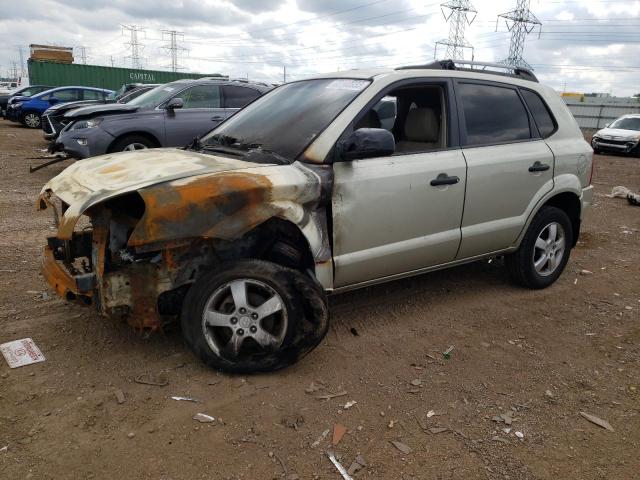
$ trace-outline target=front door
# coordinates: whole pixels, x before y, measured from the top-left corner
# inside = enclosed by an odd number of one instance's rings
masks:
[[[532,208],[553,187],[554,167],[554,156],[544,140],[540,138],[533,118],[529,113],[517,88],[501,84],[460,81],[455,85],[461,110],[461,141],[468,168],[465,207],[462,222],[462,241],[458,255],[460,260],[508,248],[515,243],[525,225]]]
[[[171,147],[186,145],[196,137],[200,137],[211,130],[226,118],[225,110],[222,106],[219,85],[199,85],[186,89],[175,96],[183,99],[183,108],[171,110],[165,109],[165,136],[166,140],[164,146]]]
[[[447,134],[448,116],[447,86],[421,83],[396,88],[383,94],[381,102],[359,116],[354,123],[353,130],[360,128],[390,128],[396,140],[396,152],[393,156],[334,163],[333,216],[333,241],[335,272],[334,285],[338,288],[422,269],[454,260],[460,243],[460,224],[463,210],[466,175],[466,164],[461,150],[450,146],[451,136]],[[395,119],[381,118],[380,111],[388,111]],[[391,108],[379,108],[385,104]]]

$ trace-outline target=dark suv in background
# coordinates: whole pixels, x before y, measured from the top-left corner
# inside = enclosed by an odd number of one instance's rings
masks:
[[[80,159],[115,152],[145,149],[149,148],[182,146],[211,130],[224,120],[271,89],[268,84],[233,80],[217,80],[205,78],[194,80],[180,80],[157,87],[126,104],[95,105],[72,110],[65,115],[64,119],[69,122],[63,129],[52,147],[52,151],[64,151],[72,157]]]
[[[6,95],[0,95],[0,116],[5,117],[9,100],[13,97],[29,97],[41,93],[54,87],[42,85],[31,85],[33,86],[28,86],[17,89]]]
[[[103,99],[95,100],[88,100],[58,104],[51,107],[44,112],[41,118],[41,122],[44,138],[47,140],[55,140],[60,132],[69,121],[64,119],[65,114],[70,111],[81,107],[98,104],[121,103],[127,103],[150,90],[158,86],[158,84],[145,84],[134,83],[123,85],[120,89]]]

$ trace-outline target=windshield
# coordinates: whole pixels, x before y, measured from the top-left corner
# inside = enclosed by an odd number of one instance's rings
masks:
[[[155,107],[162,103],[169,98],[179,90],[180,88],[170,83],[159,86],[151,90],[128,102],[129,105],[132,105],[144,107]]]
[[[625,118],[621,118],[617,120],[609,126],[609,128],[630,130],[640,131],[640,117],[629,117]]]
[[[265,152],[272,152],[291,161],[295,160],[304,150],[371,82],[367,80],[341,79],[317,79],[286,84],[270,92],[236,114],[204,137],[201,141],[202,146],[220,146],[245,150],[259,149]]]

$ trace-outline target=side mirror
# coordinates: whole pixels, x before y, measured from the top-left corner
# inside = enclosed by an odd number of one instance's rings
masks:
[[[393,134],[384,129],[376,128],[362,128],[355,131],[345,139],[338,143],[338,156],[337,161],[346,161],[360,159],[389,156],[395,153],[395,140]]]
[[[181,98],[175,97],[177,98],[173,98],[167,103],[165,108],[168,110],[171,110],[183,108],[184,104],[183,100]]]

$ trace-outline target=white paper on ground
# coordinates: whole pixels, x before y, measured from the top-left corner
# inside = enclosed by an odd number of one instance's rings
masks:
[[[17,340],[5,343],[0,346],[0,351],[11,368],[16,368],[40,362],[45,361],[45,357],[30,337],[25,339]]]

